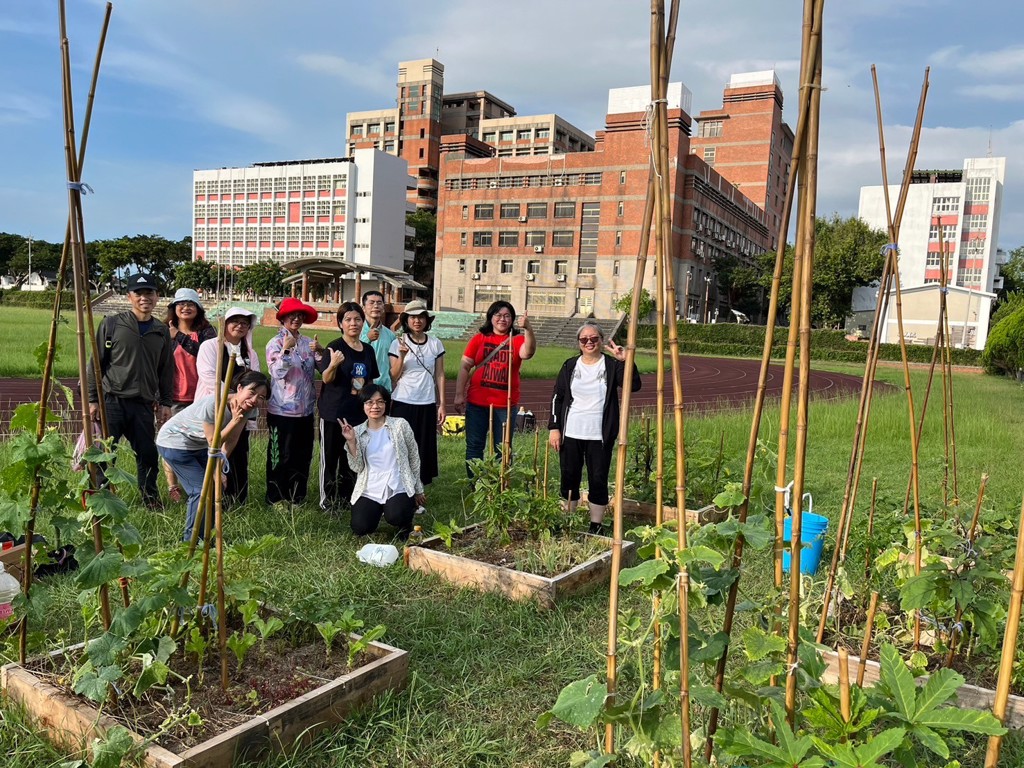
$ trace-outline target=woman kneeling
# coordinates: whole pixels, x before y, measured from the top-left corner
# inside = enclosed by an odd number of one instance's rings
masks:
[[[346,455],[350,468],[357,474],[355,487],[351,497],[351,527],[354,535],[366,535],[376,531],[382,518],[397,529],[399,537],[404,540],[410,533],[416,505],[425,503],[420,472],[420,458],[412,429],[404,419],[386,416],[391,400],[390,393],[383,386],[370,384],[358,393],[368,420],[354,428],[344,419],[340,420],[341,432],[346,444]]]

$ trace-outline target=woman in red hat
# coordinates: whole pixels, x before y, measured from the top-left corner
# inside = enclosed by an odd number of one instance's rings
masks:
[[[300,334],[302,325],[316,322],[318,314],[315,309],[294,298],[286,298],[280,306],[276,316],[282,328],[268,343],[266,349],[267,365],[272,384],[267,420],[269,435],[266,470],[266,500],[268,504],[286,503],[301,504],[306,496],[314,439],[314,410],[316,399],[314,376],[316,365],[322,358],[323,349],[315,335],[312,340]]]

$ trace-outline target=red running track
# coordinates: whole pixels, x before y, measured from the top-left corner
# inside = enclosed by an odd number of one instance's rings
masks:
[[[681,357],[685,408],[688,414],[738,408],[754,400],[761,361],[730,358],[685,357]],[[33,379],[0,379],[0,434],[9,433],[8,423],[13,409],[19,404],[38,400],[40,381]],[[861,378],[838,373],[811,371],[811,397],[815,400],[832,400],[856,395],[860,390]],[[552,379],[523,379],[521,386],[521,404],[536,415],[538,424],[545,425],[549,414],[553,383]],[[656,374],[642,375],[643,388],[632,395],[631,402],[637,409],[654,408],[656,397]],[[778,400],[781,395],[783,373],[780,365],[772,365],[768,372],[767,397]],[[67,402],[62,393],[52,393],[50,405],[57,413],[68,414]],[[449,413],[453,413],[454,381],[447,382],[446,397]],[[666,407],[673,405],[671,380],[666,374]],[[69,434],[77,431],[79,419],[66,419]],[[64,383],[73,390],[77,401],[77,379],[63,379]],[[876,388],[892,389],[889,385],[876,382]]]

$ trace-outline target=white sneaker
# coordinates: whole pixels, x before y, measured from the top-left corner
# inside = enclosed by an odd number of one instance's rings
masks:
[[[416,508],[415,513],[417,515],[421,515],[425,514],[426,510],[425,506],[420,505]]]

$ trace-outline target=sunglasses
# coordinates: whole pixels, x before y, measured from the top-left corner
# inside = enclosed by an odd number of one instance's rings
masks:
[[[586,337],[577,337],[580,344],[588,345],[593,344],[598,344],[601,342],[601,338],[598,336],[590,336]]]

